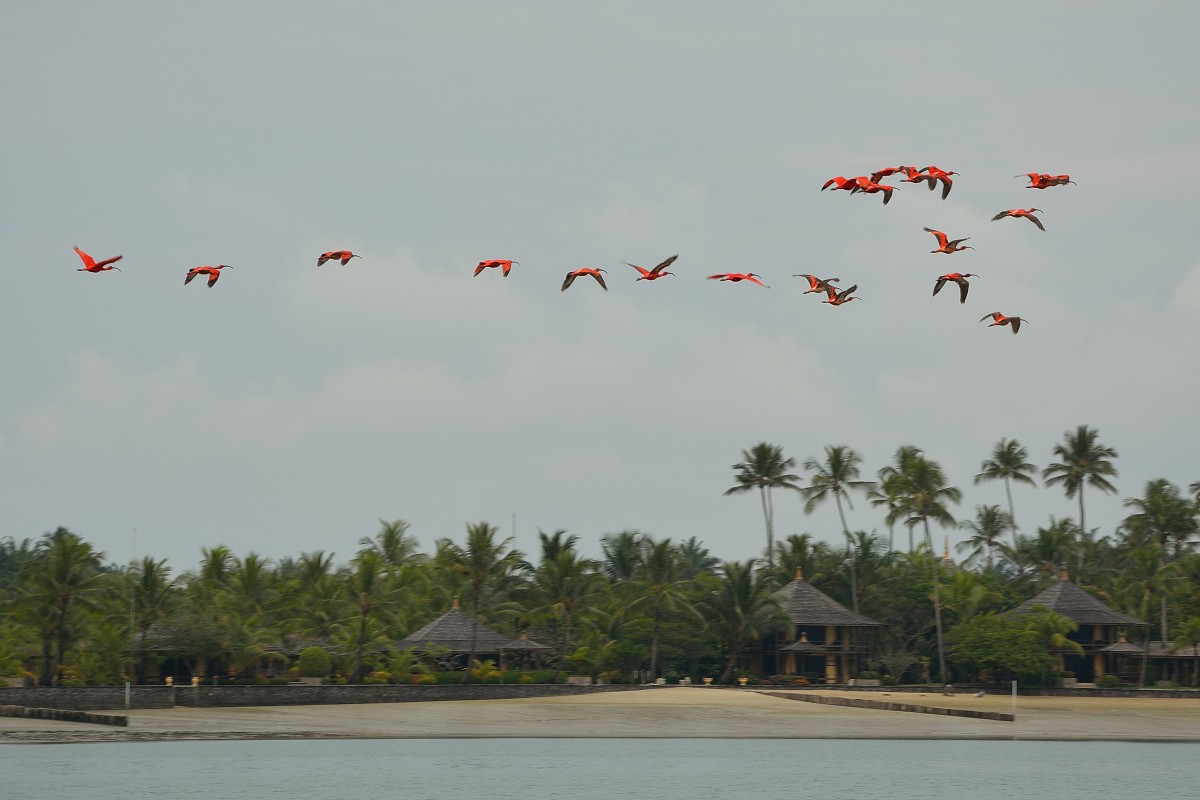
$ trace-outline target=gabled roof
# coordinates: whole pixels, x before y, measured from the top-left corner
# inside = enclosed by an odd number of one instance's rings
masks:
[[[1078,624],[1105,625],[1117,625],[1146,627],[1147,623],[1126,614],[1113,610],[1083,589],[1071,582],[1065,571],[1059,581],[1023,603],[1013,610],[1012,614],[1027,614],[1032,612],[1034,606],[1043,606],[1050,610],[1069,618]]]
[[[804,580],[801,572],[797,569],[797,575],[795,579],[780,589],[775,595],[792,623],[798,625],[826,625],[852,627],[874,627],[882,624],[846,608]]]
[[[469,653],[471,649],[472,625],[474,618],[469,614],[460,610],[456,599],[452,609],[397,643],[396,647],[402,650],[407,649],[420,650],[430,643],[447,648],[453,653]],[[475,633],[475,653],[495,653],[514,640],[509,637],[501,634],[482,623],[477,621]]]

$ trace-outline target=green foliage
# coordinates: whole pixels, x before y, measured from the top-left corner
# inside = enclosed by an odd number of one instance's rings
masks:
[[[1050,667],[1052,658],[1040,641],[1036,632],[1026,627],[1023,622],[992,614],[975,617],[960,624],[948,634],[948,653],[953,665],[977,678],[982,673],[990,673],[998,683],[1005,678],[1037,675]]]
[[[303,677],[314,678],[328,677],[332,669],[332,660],[325,649],[317,646],[311,646],[303,649],[299,655],[296,664],[299,675]]]
[[[1110,689],[1115,688],[1120,685],[1120,680],[1116,675],[1110,674],[1106,674],[1101,676],[1096,682],[1098,687],[1104,689]]]

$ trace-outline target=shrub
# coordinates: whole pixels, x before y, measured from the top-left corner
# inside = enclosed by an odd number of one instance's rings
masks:
[[[323,678],[328,676],[332,668],[332,662],[330,656],[322,647],[312,646],[303,649],[299,655],[296,664],[296,668],[300,676],[312,678]]]
[[[520,683],[525,684],[533,684],[533,677],[527,673],[522,673],[519,679]]]
[[[363,679],[363,684],[374,684],[372,685],[386,684],[391,682],[391,674],[385,671],[376,670],[372,672]]]
[[[859,678],[867,680],[876,680],[880,678],[877,672],[869,670],[865,670],[859,673]]]
[[[1117,676],[1112,674],[1106,674],[1097,679],[1097,684],[1100,688],[1109,689],[1117,687],[1120,683],[1120,682]]]
[[[418,678],[417,683],[421,685],[433,685],[439,683],[437,676],[431,673],[429,674],[423,674]]]

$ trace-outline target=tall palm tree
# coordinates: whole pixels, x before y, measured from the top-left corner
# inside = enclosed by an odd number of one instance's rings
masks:
[[[1191,538],[1200,531],[1196,505],[1183,496],[1177,486],[1165,479],[1159,478],[1147,482],[1142,498],[1128,498],[1122,503],[1125,507],[1135,509],[1136,513],[1127,516],[1122,525],[1135,545],[1144,540],[1150,540],[1160,548],[1164,559],[1169,555],[1176,559],[1192,545]]]
[[[467,668],[464,675],[464,681],[470,684],[476,652],[478,623],[478,612],[485,589],[489,581],[505,578],[523,562],[522,553],[511,548],[512,536],[497,541],[498,527],[482,522],[467,526],[465,544],[461,547],[447,539],[439,541],[439,557],[452,571],[466,580],[470,588],[470,602],[472,622]]]
[[[859,480],[861,457],[857,452],[845,445],[825,446],[825,460],[820,462],[810,457],[803,463],[803,468],[812,473],[809,486],[799,490],[806,499],[804,510],[806,514],[811,514],[819,505],[832,497],[836,504],[846,545],[850,568],[852,604],[855,612],[859,612],[859,597],[855,561],[854,544],[846,522],[842,501],[853,508],[849,489],[868,491],[874,486],[873,482]]]
[[[795,465],[795,458],[784,458],[782,447],[762,442],[742,452],[743,461],[731,466],[735,471],[735,485],[724,492],[726,496],[758,489],[763,511],[767,537],[767,550],[769,566],[773,566],[774,552],[774,513],[771,491],[777,488],[801,491],[797,483],[801,477],[789,472]]]
[[[602,570],[609,581],[614,584],[624,584],[632,581],[643,558],[645,550],[651,545],[648,537],[640,531],[628,530],[615,534],[608,534],[602,537],[601,546],[603,555]]]
[[[867,492],[867,499],[873,507],[886,507],[885,521],[888,529],[888,550],[894,550],[894,525],[898,518],[901,495],[900,490],[900,483],[893,468],[888,465],[877,471],[877,478],[874,487]],[[911,526],[910,535],[909,550],[912,550]]]
[[[1069,431],[1064,434],[1064,441],[1053,448],[1053,455],[1059,459],[1043,469],[1042,474],[1046,486],[1061,485],[1068,499],[1078,496],[1080,535],[1085,542],[1089,537],[1085,522],[1084,485],[1089,484],[1103,492],[1116,493],[1116,488],[1107,478],[1117,476],[1117,471],[1110,460],[1117,457],[1117,450],[1098,443],[1098,431],[1083,424],[1073,432]],[[1081,547],[1079,567],[1082,568],[1083,549]]]
[[[411,526],[407,521],[398,519],[390,522],[380,519],[380,530],[373,538],[364,536],[358,540],[360,553],[367,550],[373,551],[381,558],[387,570],[393,573],[414,558],[418,559],[418,543],[416,538],[408,533]]]
[[[530,607],[526,613],[527,617],[534,619],[541,617],[548,618],[557,627],[559,635],[559,671],[570,652],[573,623],[579,613],[596,611],[594,605],[604,587],[597,561],[580,557],[571,545],[554,551],[549,557],[543,558],[533,575],[530,587]]]
[[[1027,449],[1014,439],[1002,438],[995,446],[990,458],[983,461],[981,465],[981,472],[974,477],[975,484],[998,479],[1003,480],[1008,504],[1008,514],[1014,548],[1017,543],[1017,528],[1011,490],[1011,483],[1016,482],[1036,487],[1036,483],[1029,473],[1036,473],[1036,466],[1027,461]]]
[[[978,561],[981,556],[985,556],[987,573],[993,570],[993,551],[1001,534],[1011,526],[1011,517],[996,505],[977,505],[975,519],[961,521],[958,527],[971,531],[971,537],[957,546],[960,552],[971,551],[968,560]]]
[[[944,681],[947,676],[944,647],[940,592],[940,570],[934,551],[929,525],[930,518],[944,526],[953,526],[956,520],[946,507],[947,502],[960,503],[961,491],[956,487],[947,485],[945,474],[940,465],[926,458],[919,452],[911,448],[898,454],[900,479],[903,492],[902,509],[911,525],[919,523],[923,525],[926,551],[932,578],[935,629],[939,666],[939,678]]]
[[[742,651],[749,642],[756,641],[786,626],[786,617],[778,599],[771,591],[772,585],[765,577],[767,573],[756,569],[754,559],[744,563],[726,562],[720,570],[720,583],[704,600],[705,615],[726,652],[726,664],[717,683],[724,683],[728,681]]]
[[[1180,651],[1191,649],[1193,656],[1193,685],[1200,687],[1200,616],[1192,616],[1180,622],[1176,628],[1173,643],[1175,649]]]

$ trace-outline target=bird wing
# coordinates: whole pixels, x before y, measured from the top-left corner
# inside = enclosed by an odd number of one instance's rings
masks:
[[[576,276],[576,272],[568,272],[562,285],[560,291],[565,291],[574,281]]]
[[[210,289],[216,283],[221,273],[218,270],[214,270],[209,273],[209,277],[207,285]]]
[[[604,290],[607,291],[607,287],[602,275],[597,272],[596,273],[592,273],[592,275]]]
[[[932,293],[933,296],[936,296],[944,286],[948,279],[944,277],[940,277],[936,279],[935,286]]]
[[[992,221],[997,221],[1005,217],[1011,216],[1011,210],[1006,210],[999,213],[992,217]]]
[[[94,259],[87,253],[76,246],[74,249],[83,262],[86,269],[91,270],[96,266]]]
[[[1023,320],[1017,316],[1012,318],[1008,318],[1014,335],[1018,333]]]
[[[114,257],[109,258],[96,263],[95,266],[97,269],[102,268],[113,263],[122,259],[123,258],[122,254]]]
[[[948,177],[944,175],[941,175],[936,179],[942,181],[943,187],[940,199],[945,200],[952,189],[953,181]],[[931,182],[931,189],[935,183]]]
[[[965,303],[969,289],[969,282],[964,278],[960,278],[956,280],[960,290],[960,304]]]
[[[1044,232],[1045,230],[1043,223],[1037,218],[1031,214],[1027,214],[1028,219],[1035,224],[1038,228]]]
[[[729,276],[728,272],[721,274],[716,274],[708,276],[707,279],[714,280],[712,279],[719,280],[727,280]]]
[[[194,270],[189,270],[186,276],[184,282],[186,286],[192,279],[196,276],[197,272]]]
[[[994,320],[998,320],[1002,316],[1001,312],[991,312],[981,317],[979,321],[983,321],[989,318]]]
[[[678,253],[666,259],[651,270],[651,272],[657,274],[673,263],[678,258]]]
[[[810,290],[816,290],[821,288],[821,281],[813,275],[809,274],[796,274],[795,277],[802,277],[807,279],[810,286]]]
[[[651,274],[651,271],[644,268],[640,266],[626,262],[621,262],[632,267],[636,269],[640,273],[642,277],[646,277]]]
[[[482,262],[478,264],[473,273],[473,277],[478,275],[487,267],[486,262]]]
[[[317,266],[320,266],[327,262],[333,255],[330,253],[324,253],[319,257],[317,262]]]
[[[946,234],[940,231],[926,227],[922,229],[934,235],[935,235],[940,247],[946,247],[948,242],[948,238]]]

